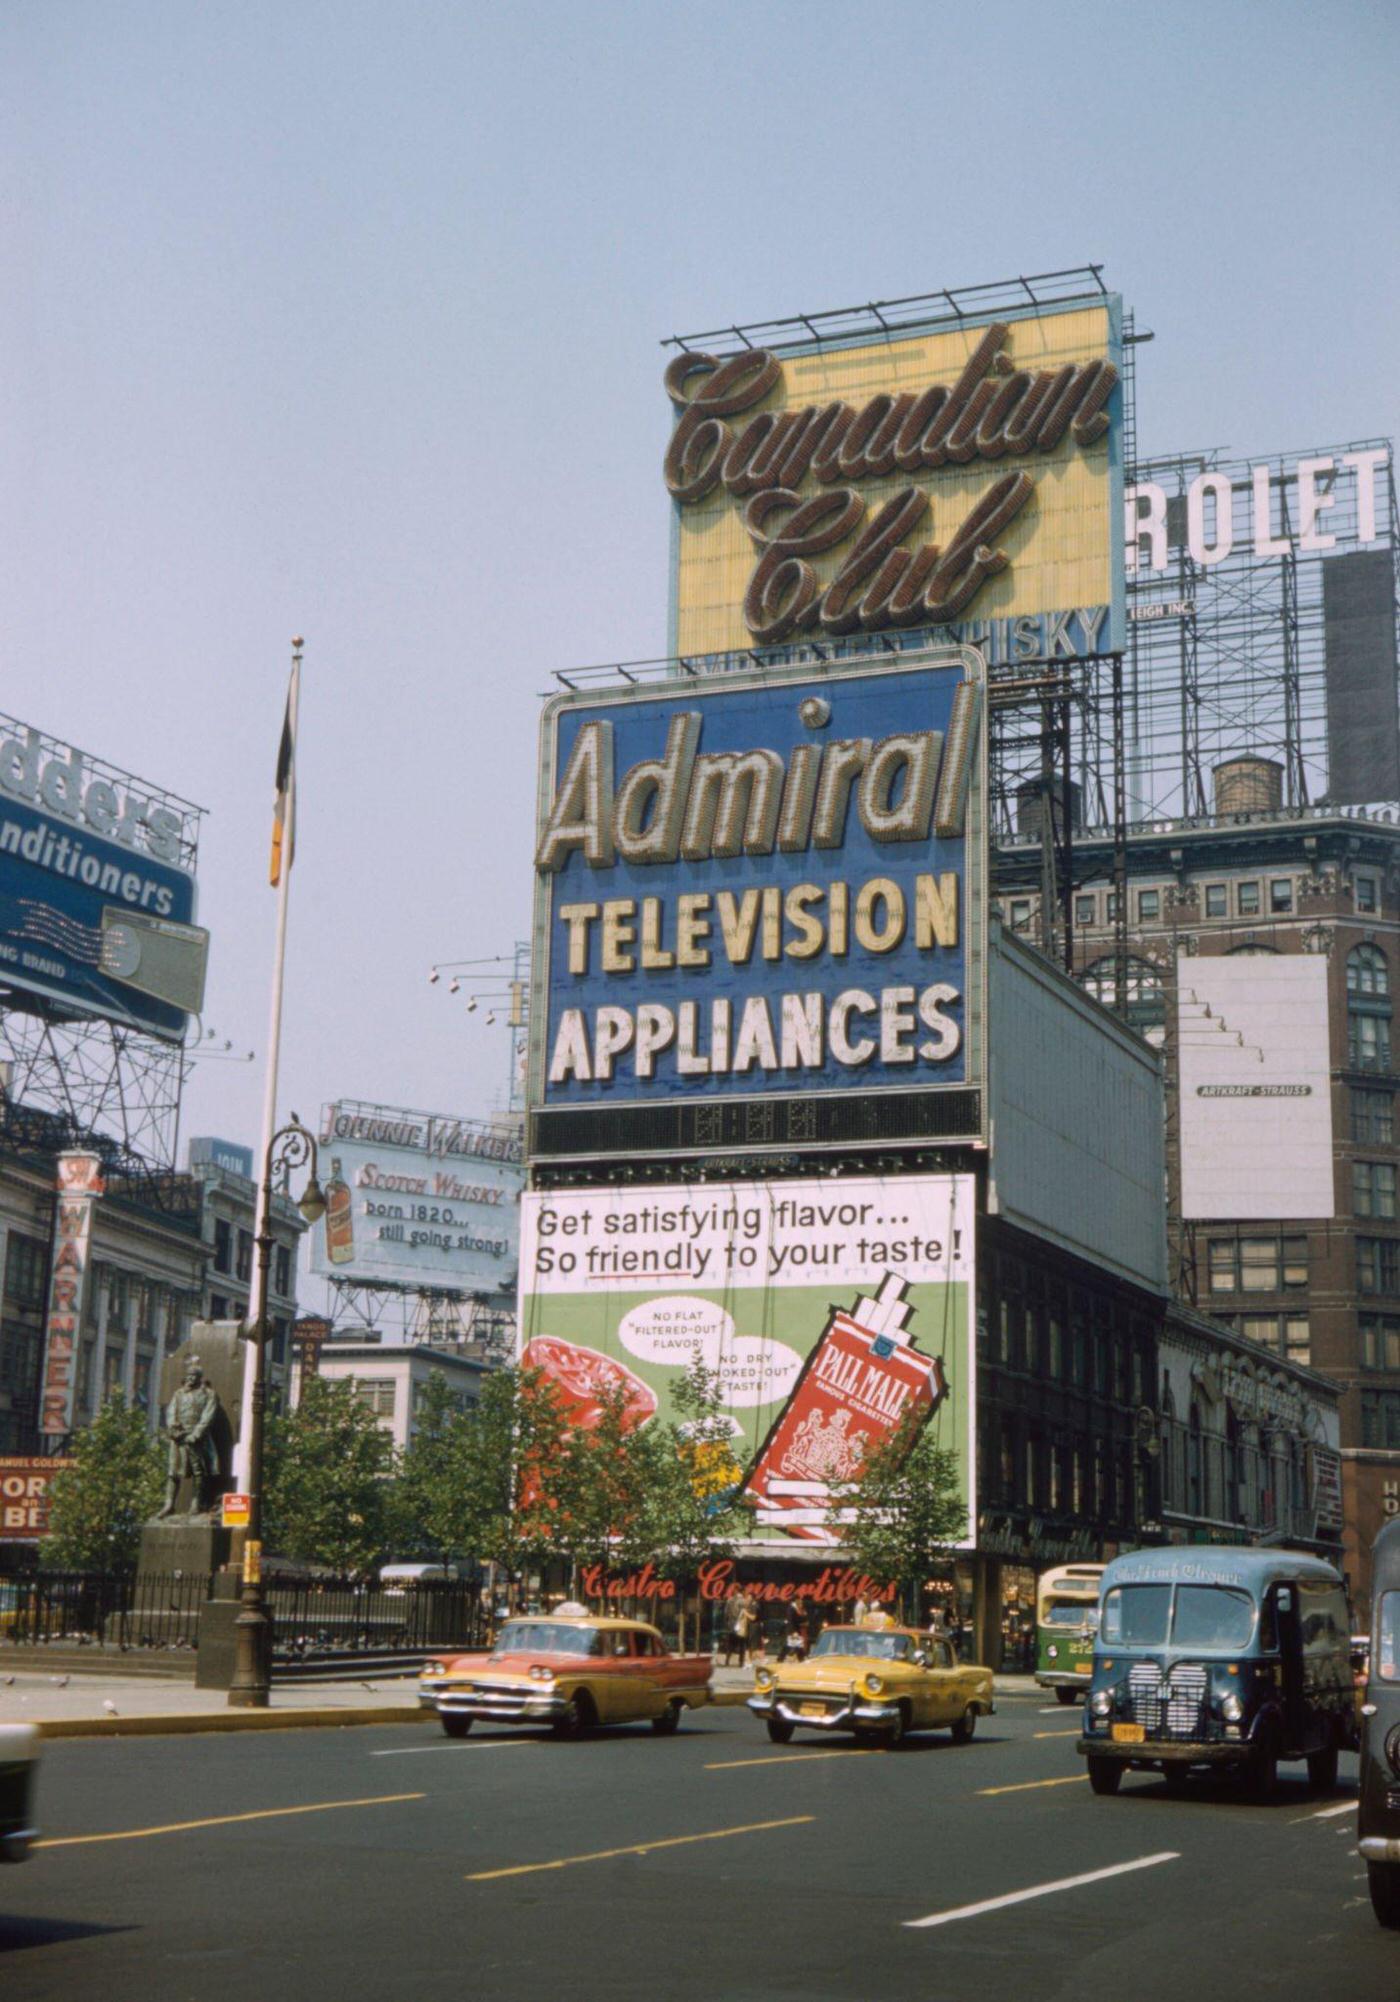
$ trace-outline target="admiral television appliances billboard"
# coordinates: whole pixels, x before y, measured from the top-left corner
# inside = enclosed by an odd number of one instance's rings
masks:
[[[909,630],[934,640],[979,644],[991,662],[1094,655],[1124,644],[1121,300],[1103,296],[929,319],[925,324],[720,352],[683,347],[664,373],[674,421],[663,472],[673,504],[671,653],[704,666],[708,657]]]
[[[188,1016],[202,1007],[209,934],[193,922],[196,908],[195,862],[198,810],[30,727],[0,716],[0,985],[19,1007],[28,994],[72,1017],[99,1017],[172,1041],[182,1040]]]
[[[519,1194],[523,1179],[520,1133],[476,1121],[348,1100],[323,1107],[318,1162],[328,1204],[323,1223],[311,1232],[311,1269],[318,1274],[355,1283],[488,1296],[514,1286],[518,1267]]]
[[[543,724],[531,1041],[532,1153],[586,1155],[651,1148],[671,1152],[980,1137],[984,884],[981,657],[966,647],[806,673],[789,669],[554,698]]]
[[[716,1374],[731,1439],[731,1486],[752,1514],[754,1540],[773,1547],[840,1545],[844,1486],[857,1478],[864,1456],[914,1415],[955,1455],[969,1545],[975,1520],[974,1181],[968,1175],[618,1187],[526,1193],[522,1206],[520,1361],[548,1378],[572,1427],[596,1425],[609,1398],[621,1398],[625,1422],[633,1428],[672,1417],[674,1389],[697,1360]]]

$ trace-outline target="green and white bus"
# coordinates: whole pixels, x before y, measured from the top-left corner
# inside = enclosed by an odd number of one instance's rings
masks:
[[[1055,1689],[1059,1701],[1067,1705],[1080,1700],[1089,1687],[1092,1671],[1094,1634],[1097,1628],[1099,1589],[1104,1567],[1103,1563],[1060,1566],[1041,1574],[1037,1584],[1035,1677],[1040,1686]]]

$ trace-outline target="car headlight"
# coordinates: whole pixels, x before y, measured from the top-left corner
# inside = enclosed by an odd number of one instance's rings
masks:
[[[554,1673],[546,1667],[539,1665],[532,1665],[529,1671],[530,1679],[542,1682],[554,1682]]]
[[[884,1681],[878,1674],[870,1673],[864,1677],[862,1686],[866,1695],[877,1698],[883,1691],[885,1687]]]
[[[776,1679],[772,1671],[766,1668],[758,1668],[755,1673],[755,1679],[757,1688],[764,1690],[770,1689],[774,1684]]]
[[[1113,1697],[1110,1689],[1102,1688],[1093,1692],[1090,1701],[1090,1708],[1093,1715],[1102,1718],[1110,1715],[1113,1705]]]
[[[1058,1658],[1058,1649],[1056,1644],[1050,1643],[1047,1647],[1047,1658],[1053,1661]]]
[[[1220,1704],[1220,1713],[1225,1720],[1231,1723],[1237,1723],[1243,1718],[1243,1704],[1238,1694],[1232,1690],[1223,1697]]]

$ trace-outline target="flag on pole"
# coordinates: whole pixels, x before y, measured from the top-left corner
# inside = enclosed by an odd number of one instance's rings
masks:
[[[300,656],[300,642],[294,642],[298,650],[294,653],[277,763],[269,878],[272,887],[280,886],[284,866],[289,872],[294,859],[295,837],[295,743]]]

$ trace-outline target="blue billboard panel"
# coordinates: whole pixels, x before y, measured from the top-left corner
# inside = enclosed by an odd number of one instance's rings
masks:
[[[532,1046],[532,1106],[537,1110],[964,1088],[976,1080],[980,1032],[974,931],[982,918],[980,660],[967,649],[882,664],[770,673],[556,699],[545,714],[542,770]]]
[[[196,886],[192,874],[150,852],[95,833],[90,817],[79,825],[68,813],[10,796],[0,797],[0,986],[44,996],[77,1014],[103,1017],[167,1039],[180,1039],[189,1014],[201,1006],[207,935],[193,925]]]

